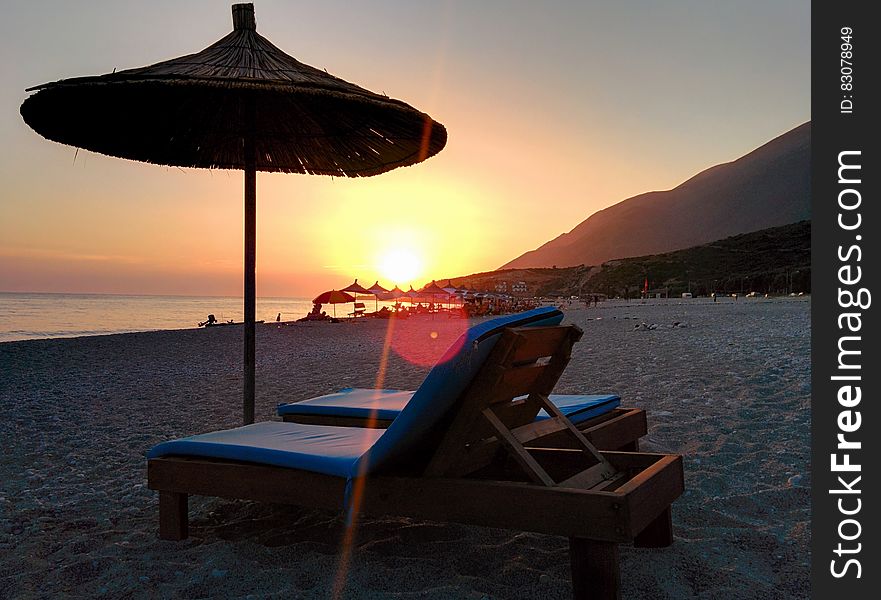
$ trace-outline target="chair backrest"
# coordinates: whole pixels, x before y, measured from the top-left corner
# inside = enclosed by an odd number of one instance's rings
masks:
[[[414,459],[427,463],[450,421],[451,410],[480,370],[506,328],[515,327],[550,326],[560,324],[564,314],[554,307],[543,307],[522,313],[495,318],[473,326],[453,343],[428,374],[405,407],[377,442],[353,467],[353,475],[381,470],[404,464],[413,463]]]
[[[355,310],[361,309],[365,309],[365,303],[361,302],[355,302],[354,305]]]
[[[497,459],[501,448],[520,466],[520,474],[540,485],[600,489],[616,484],[623,476],[549,399],[550,393],[569,362],[573,345],[584,335],[576,325],[551,327],[507,329],[458,403],[452,420],[424,472],[425,477],[458,477],[480,471],[487,475],[485,468],[492,466],[493,476],[512,477],[512,471]],[[542,451],[542,438],[563,433],[571,452],[559,449],[555,458]],[[542,408],[549,412],[550,419],[539,421],[534,419]],[[561,461],[560,452],[567,453]]]

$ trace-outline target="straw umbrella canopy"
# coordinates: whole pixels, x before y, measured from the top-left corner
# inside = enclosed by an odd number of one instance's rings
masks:
[[[445,295],[447,292],[442,288],[437,285],[436,281],[433,280],[430,284],[425,285],[420,291],[421,293],[431,295]]]
[[[245,424],[254,421],[255,274],[256,252],[256,171],[359,177],[377,175],[399,167],[416,164],[437,153],[446,145],[447,133],[441,124],[406,103],[370,91],[295,60],[257,33],[253,4],[237,4],[232,7],[234,31],[200,52],[147,66],[103,75],[60,80],[28,89],[35,92],[25,100],[19,111],[27,124],[46,139],[112,156],[171,166],[244,170],[245,230],[243,411]]]
[[[434,300],[437,296],[443,298],[447,296],[447,292],[442,288],[437,285],[436,281],[432,280],[432,282],[421,289],[420,293],[429,297],[432,303],[434,303]]]
[[[345,288],[342,288],[342,291],[347,292],[354,294],[353,302],[357,302],[357,294],[370,294],[370,291],[359,284],[357,278],[356,278],[352,284]]]
[[[353,302],[354,300],[353,296],[343,291],[333,290],[323,292],[323,293],[312,300],[313,304],[329,304],[333,305],[334,317],[335,315],[335,305],[339,303],[344,303]]]
[[[399,303],[400,298],[406,296],[406,292],[405,292],[396,284],[394,288],[390,290],[389,294],[396,302],[396,308],[400,307],[400,301]]]
[[[346,287],[341,290],[342,291],[352,293],[357,293],[370,294],[371,292],[366,288],[365,288],[359,284],[357,278],[356,278],[353,283]]]
[[[452,281],[448,279],[447,285],[442,286],[442,288],[447,295],[448,304],[452,307],[453,302],[453,298],[456,296],[457,290],[456,286],[452,284]]]
[[[378,311],[378,301],[381,295],[385,298],[389,294],[389,290],[386,289],[379,285],[378,280],[377,280],[374,285],[368,288],[368,292],[375,296],[375,311]]]
[[[411,284],[408,291],[403,294],[408,297],[410,301],[411,307],[414,302],[414,299],[418,298],[420,294],[413,288],[412,284]]]

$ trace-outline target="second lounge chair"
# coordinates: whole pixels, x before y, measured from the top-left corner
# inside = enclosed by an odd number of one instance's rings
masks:
[[[301,401],[280,404],[276,410],[285,422],[350,427],[387,428],[417,392],[406,390],[344,388],[337,392]],[[549,400],[580,429],[585,436],[600,449],[607,450],[638,451],[640,438],[647,433],[647,423],[645,411],[637,408],[620,408],[620,397],[613,394],[575,395],[551,394]],[[535,420],[542,420],[551,418],[545,410],[541,410]]]

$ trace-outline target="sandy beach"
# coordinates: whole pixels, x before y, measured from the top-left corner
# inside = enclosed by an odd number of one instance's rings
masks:
[[[190,501],[191,538],[179,543],[157,539],[158,501],[146,484],[146,453],[152,445],[171,438],[239,425],[241,417],[241,330],[235,326],[208,329],[0,343],[0,437],[5,445],[0,464],[0,598],[326,598],[336,573],[343,525],[338,515],[296,508],[196,497]],[[809,591],[810,300],[805,298],[725,300],[715,303],[703,300],[616,304],[567,311],[567,320],[586,330],[555,392],[619,393],[624,405],[646,408],[650,425],[642,449],[684,454],[687,491],[673,506],[676,542],[665,550],[621,549],[623,597],[652,599],[725,598],[805,598]],[[567,540],[543,535],[401,519],[360,520],[344,598],[570,598]],[[389,322],[365,319],[358,323],[257,326],[257,420],[275,419],[275,404],[332,392],[343,387],[375,387]],[[467,324],[461,320],[423,317],[396,323],[383,387],[414,390],[433,361]]]

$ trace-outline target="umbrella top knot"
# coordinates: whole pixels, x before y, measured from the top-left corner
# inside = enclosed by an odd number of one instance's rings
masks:
[[[234,30],[256,30],[256,23],[253,3],[232,4],[232,10],[233,26]]]

